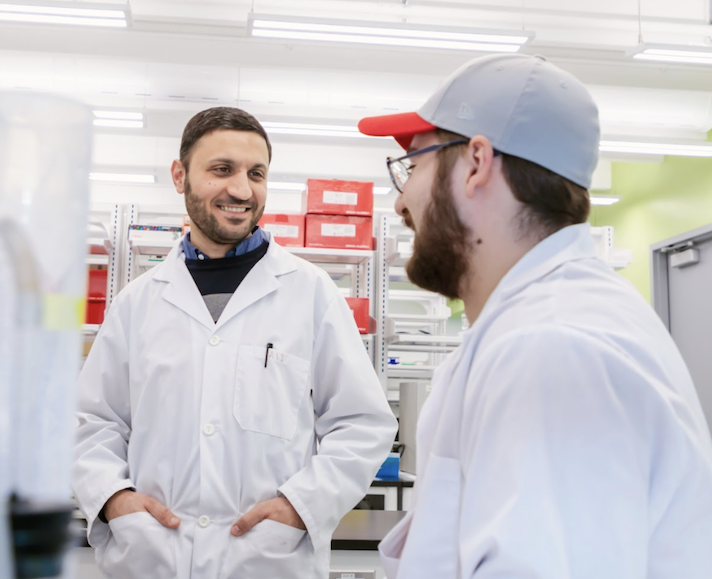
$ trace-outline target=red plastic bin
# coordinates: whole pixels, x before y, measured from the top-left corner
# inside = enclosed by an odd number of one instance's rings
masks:
[[[108,270],[89,269],[87,307],[85,321],[86,324],[99,324],[103,323],[106,304]]]

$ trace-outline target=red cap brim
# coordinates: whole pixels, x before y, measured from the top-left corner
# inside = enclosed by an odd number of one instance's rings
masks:
[[[404,113],[364,118],[358,124],[358,128],[361,133],[371,136],[392,136],[404,149],[408,149],[414,136],[418,134],[429,132],[437,129],[437,127],[421,118],[416,112]]]

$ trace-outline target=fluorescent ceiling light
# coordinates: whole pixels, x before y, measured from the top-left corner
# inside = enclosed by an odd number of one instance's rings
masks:
[[[637,60],[642,60],[662,62],[681,63],[708,65],[712,65],[712,46],[697,46],[641,44],[628,54]]]
[[[143,120],[143,114],[138,112],[114,111],[99,111],[95,110],[93,112],[95,116],[100,119],[132,120]]]
[[[605,140],[600,142],[599,148],[601,152],[615,153],[651,155],[691,156],[692,157],[712,157],[712,143],[706,144],[671,143],[635,142],[625,141]]]
[[[356,126],[347,126],[295,123],[273,122],[262,122],[263,126],[269,134],[279,134],[311,136],[343,137],[348,138],[372,138],[359,132]]]
[[[94,111],[95,118],[93,122],[94,126],[104,127],[125,128],[143,128],[143,114],[137,112],[115,111]]]
[[[386,195],[390,194],[393,189],[392,187],[391,187],[374,186],[374,190],[373,191],[375,195]]]
[[[113,173],[100,173],[94,172],[89,175],[91,180],[95,181],[110,182],[133,183],[155,183],[156,179],[155,175],[151,174],[135,174]]]
[[[46,24],[57,24],[127,28],[129,21],[129,4],[97,4],[70,2],[37,2],[7,1],[0,3],[0,21]]]
[[[598,196],[592,195],[590,198],[591,204],[594,205],[606,206],[614,204],[621,200],[619,197],[611,196]]]
[[[418,27],[394,24],[316,19],[301,19],[250,14],[248,22],[248,34],[255,37],[279,38],[290,40],[310,40],[334,42],[396,46],[459,50],[470,51],[515,52],[534,37],[533,33],[521,31],[516,32],[460,29],[448,29],[425,26]]]

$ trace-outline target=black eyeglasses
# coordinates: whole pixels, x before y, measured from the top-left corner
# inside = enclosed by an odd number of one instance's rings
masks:
[[[468,139],[459,139],[430,146],[416,151],[395,159],[387,157],[387,165],[391,180],[398,192],[403,193],[403,189],[412,172],[413,166],[409,163],[407,164],[403,162],[413,157],[454,145],[470,143]],[[494,155],[496,156],[501,153],[494,149]]]

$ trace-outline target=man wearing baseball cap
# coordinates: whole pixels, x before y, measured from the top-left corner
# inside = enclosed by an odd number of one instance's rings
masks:
[[[423,288],[463,300],[471,328],[463,334],[463,344],[435,371],[432,393],[421,413],[418,435],[418,477],[412,509],[380,546],[388,578],[707,579],[712,575],[712,439],[687,368],[663,324],[634,288],[597,257],[587,221],[591,178],[598,160],[599,126],[597,107],[580,81],[541,58],[519,55],[496,55],[473,60],[449,77],[418,112],[365,119],[358,126],[364,134],[395,137],[407,154],[387,164],[399,196],[395,208],[415,232],[413,256],[406,267],[410,280]]]

